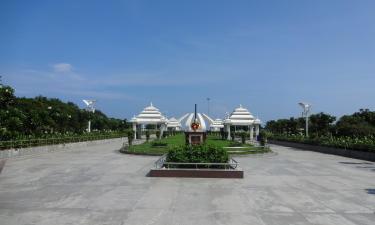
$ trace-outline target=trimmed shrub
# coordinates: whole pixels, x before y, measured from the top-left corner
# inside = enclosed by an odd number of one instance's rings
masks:
[[[130,131],[129,130],[127,134],[128,138],[128,142],[129,146],[131,146],[133,142],[134,136],[134,132],[135,131],[131,130]]]
[[[159,140],[161,138],[160,135],[161,134],[159,130],[157,130],[156,132],[156,136]]]
[[[265,146],[267,144],[268,140],[268,138],[272,136],[273,135],[269,132],[265,130],[261,130],[259,134],[260,144],[261,146]]]
[[[229,155],[228,155],[227,151],[222,148],[217,146],[211,145],[201,144],[203,145],[191,145],[175,146],[170,149],[167,155],[166,162],[174,162],[195,163],[227,163],[229,159]]]
[[[150,131],[148,130],[146,130],[146,142],[148,142],[150,138]]]
[[[244,144],[245,144],[246,140],[246,136],[247,136],[246,132],[242,132],[240,133],[241,139],[241,143]]]

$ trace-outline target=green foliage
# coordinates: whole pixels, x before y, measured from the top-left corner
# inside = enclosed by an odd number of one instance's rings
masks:
[[[168,145],[168,143],[164,141],[156,140],[152,142],[151,145],[153,147],[164,147]]]
[[[267,144],[268,140],[268,137],[269,139],[272,135],[273,134],[269,132],[263,129],[262,129],[259,134],[260,142],[261,146],[265,146]]]
[[[91,141],[98,140],[116,138],[125,137],[127,133],[121,132],[90,132],[92,133],[74,134],[60,134],[48,135],[37,138],[29,137],[26,139],[20,139],[9,141],[0,141],[0,150],[15,148],[22,148],[40,146],[46,145],[63,144],[77,142]]]
[[[162,138],[160,137],[161,133],[158,129],[156,132],[156,136],[158,139]]]
[[[196,163],[227,163],[229,159],[229,155],[228,155],[227,151],[222,148],[212,145],[208,145],[205,144],[201,145],[186,145],[176,146],[170,149],[167,156],[167,162],[175,162]]]
[[[375,136],[375,113],[374,111],[370,111],[367,109],[360,109],[360,111],[355,113],[351,115],[347,115],[340,118],[336,125],[335,130],[337,135],[340,136],[347,136],[356,137],[367,136],[372,135],[370,136]]]
[[[231,134],[231,140],[234,141],[235,139],[235,133],[233,132],[231,132],[230,136]]]
[[[165,138],[169,136],[171,134],[167,131],[164,131],[163,134],[163,138]]]
[[[128,141],[129,146],[131,146],[133,142],[133,140],[135,136],[135,132],[133,130],[129,130],[127,133]]]
[[[375,136],[353,137],[348,136],[344,137],[326,136],[305,137],[304,135],[288,135],[276,134],[271,136],[273,140],[286,141],[292,142],[301,143],[331,147],[339,148],[356,150],[365,151],[375,151]]]
[[[324,113],[312,114],[309,119],[309,131],[310,136],[315,137],[326,136],[345,137],[347,136],[352,137],[375,136],[375,112],[367,109],[360,109],[359,111],[351,115],[343,115],[335,124],[336,117]],[[304,134],[305,124],[305,118],[300,118],[296,119],[292,117],[293,118],[288,119],[284,119],[274,120],[268,121],[265,128],[274,134],[293,135]]]
[[[15,97],[13,88],[0,84],[0,141],[25,139],[30,138],[39,138],[52,137],[56,135],[61,135],[82,134],[86,131],[88,120],[91,119],[92,123],[92,130],[105,132],[118,131],[124,131],[129,128],[127,121],[113,118],[108,118],[105,114],[98,110],[94,114],[81,109],[72,102],[63,102],[55,98],[48,98],[40,96],[33,98],[21,98]]]
[[[148,142],[150,138],[150,131],[148,130],[146,130],[146,142]]]
[[[329,134],[333,127],[333,123],[335,122],[336,118],[336,117],[321,112],[321,113],[316,114],[312,114],[309,119],[310,123],[309,124],[309,128],[310,132],[318,136],[323,135]]]
[[[241,139],[241,143],[244,144],[245,144],[246,140],[247,133],[245,132],[241,132],[240,135]]]
[[[179,133],[173,136],[170,136],[162,140],[163,141],[158,140],[137,145],[133,145],[128,148],[124,148],[124,152],[137,154],[156,155],[162,155],[168,152],[169,149],[174,146],[180,146],[185,145],[185,136],[181,132],[177,132]],[[224,149],[232,154],[251,154],[255,153],[266,152],[264,148],[255,147],[249,144],[242,144],[239,142],[234,142],[226,140],[221,140],[221,138],[213,135],[207,136],[206,144],[212,146],[216,146],[217,148],[221,148],[228,147]],[[243,147],[244,152],[238,152],[238,148],[233,152],[229,152],[231,151],[230,147]],[[153,142],[161,142],[168,144],[165,146],[153,146]]]

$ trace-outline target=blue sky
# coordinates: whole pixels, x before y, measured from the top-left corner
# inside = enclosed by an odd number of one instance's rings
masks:
[[[221,117],[241,103],[264,121],[273,119],[300,115],[299,100],[307,101],[313,105],[313,112],[324,111],[338,116],[352,113],[360,108],[375,109],[375,1],[334,0],[312,1],[295,0],[277,1],[133,1],[33,1],[1,0],[0,5],[0,73],[3,77],[3,82],[14,86],[17,95],[30,97],[41,95],[72,101],[83,107],[82,98],[93,98],[98,100],[98,108],[109,115],[120,118],[128,118],[137,113],[151,101],[169,116],[179,116],[193,110],[194,103],[198,103],[200,111],[207,112],[207,97],[211,98],[211,116]]]

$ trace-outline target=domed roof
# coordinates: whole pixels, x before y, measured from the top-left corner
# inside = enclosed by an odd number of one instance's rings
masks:
[[[258,118],[257,117],[254,121],[254,124],[261,124],[261,120]]]
[[[173,117],[169,119],[168,118],[167,127],[181,127],[181,123],[175,118]]]
[[[159,109],[153,106],[152,101],[150,104],[150,106],[149,106],[145,108],[144,108],[143,112],[154,112],[159,111]]]
[[[167,121],[167,120],[161,113],[158,108],[154,107],[152,103],[150,103],[150,106],[145,107],[143,111],[138,115],[137,116],[132,118],[131,121],[131,122],[135,122],[141,124],[151,124],[166,123]]]
[[[241,105],[239,107],[234,109],[234,110],[224,121],[224,123],[228,124],[239,125],[250,125],[254,123],[254,116],[245,108]]]

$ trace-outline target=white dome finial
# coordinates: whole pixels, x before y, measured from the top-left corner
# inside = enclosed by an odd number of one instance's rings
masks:
[[[239,107],[242,108],[242,104],[240,104]]]
[[[153,106],[153,104],[154,103],[150,102],[150,106]]]

